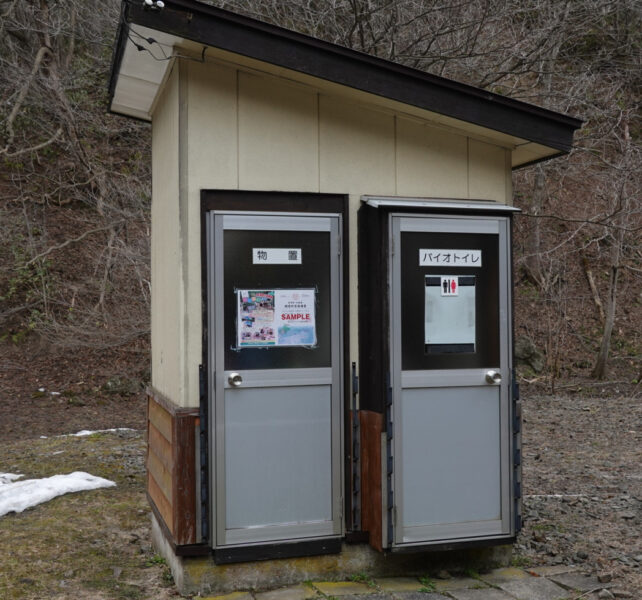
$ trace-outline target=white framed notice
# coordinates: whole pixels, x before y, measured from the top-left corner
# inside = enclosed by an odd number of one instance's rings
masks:
[[[242,290],[236,290],[238,311],[237,320],[237,343],[239,348],[289,346],[315,346],[317,342],[316,335],[315,303],[316,295],[315,289],[306,288],[302,289]]]
[[[476,340],[476,275],[442,275],[432,274],[425,276],[425,295],[424,336],[427,352],[432,353],[474,352]]]

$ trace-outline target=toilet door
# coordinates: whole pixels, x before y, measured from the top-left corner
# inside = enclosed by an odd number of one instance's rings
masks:
[[[509,218],[498,216],[392,215],[390,219],[390,283],[392,400],[392,496],[394,500],[391,546],[396,547],[493,538],[511,535],[510,400],[510,257]]]

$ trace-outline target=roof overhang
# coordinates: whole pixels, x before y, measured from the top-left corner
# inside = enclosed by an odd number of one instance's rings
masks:
[[[571,151],[574,131],[582,125],[581,120],[365,54],[192,0],[166,0],[163,9],[150,9],[140,0],[123,0],[109,89],[111,112],[150,121],[154,103],[173,58],[178,55],[207,58],[229,62],[291,79],[337,95],[349,95],[364,102],[431,121],[438,125],[459,130],[510,148],[514,168],[547,159]]]
[[[503,214],[501,213],[513,214],[521,212],[520,208],[509,205],[494,202],[462,200],[453,200],[433,198],[399,197],[367,196],[362,196],[361,201],[374,208],[403,209],[411,208],[430,209],[434,211],[444,210],[450,213],[455,212],[485,212],[493,214]]]

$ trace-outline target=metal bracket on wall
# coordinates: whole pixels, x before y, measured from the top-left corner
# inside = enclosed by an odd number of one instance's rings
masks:
[[[201,533],[202,541],[207,541],[209,537],[209,520],[208,508],[209,504],[208,483],[208,437],[207,433],[208,429],[207,425],[208,421],[207,390],[207,374],[203,364],[199,365],[199,417],[200,429],[199,434],[200,462],[200,503],[201,525]]]
[[[359,412],[357,406],[357,399],[359,391],[359,379],[357,374],[356,363],[352,361],[352,404],[351,408],[352,412],[352,527],[353,531],[361,531],[361,488],[360,465],[360,431]]]
[[[387,536],[388,544],[391,545],[393,540],[393,520],[396,515],[394,509],[393,476],[393,465],[392,444],[393,438],[392,407],[392,388],[390,382],[390,373],[386,375],[386,466],[387,494]]]
[[[521,498],[522,494],[521,475],[522,456],[521,441],[521,409],[519,385],[517,381],[515,369],[511,369],[511,392],[513,424],[513,469],[514,491],[514,520],[515,534],[519,533],[522,529]]]

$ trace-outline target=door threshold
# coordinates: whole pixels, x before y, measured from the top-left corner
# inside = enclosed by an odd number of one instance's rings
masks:
[[[444,542],[440,541],[435,543],[429,542],[421,542],[403,545],[396,545],[391,547],[389,551],[392,553],[415,553],[431,551],[437,552],[482,547],[488,547],[513,544],[516,542],[516,535],[502,536],[497,537]]]
[[[213,550],[214,562],[218,564],[225,564],[285,558],[291,558],[341,553],[342,538],[325,538],[321,540],[309,540],[294,542],[282,542],[276,543],[235,547],[221,547]]]

